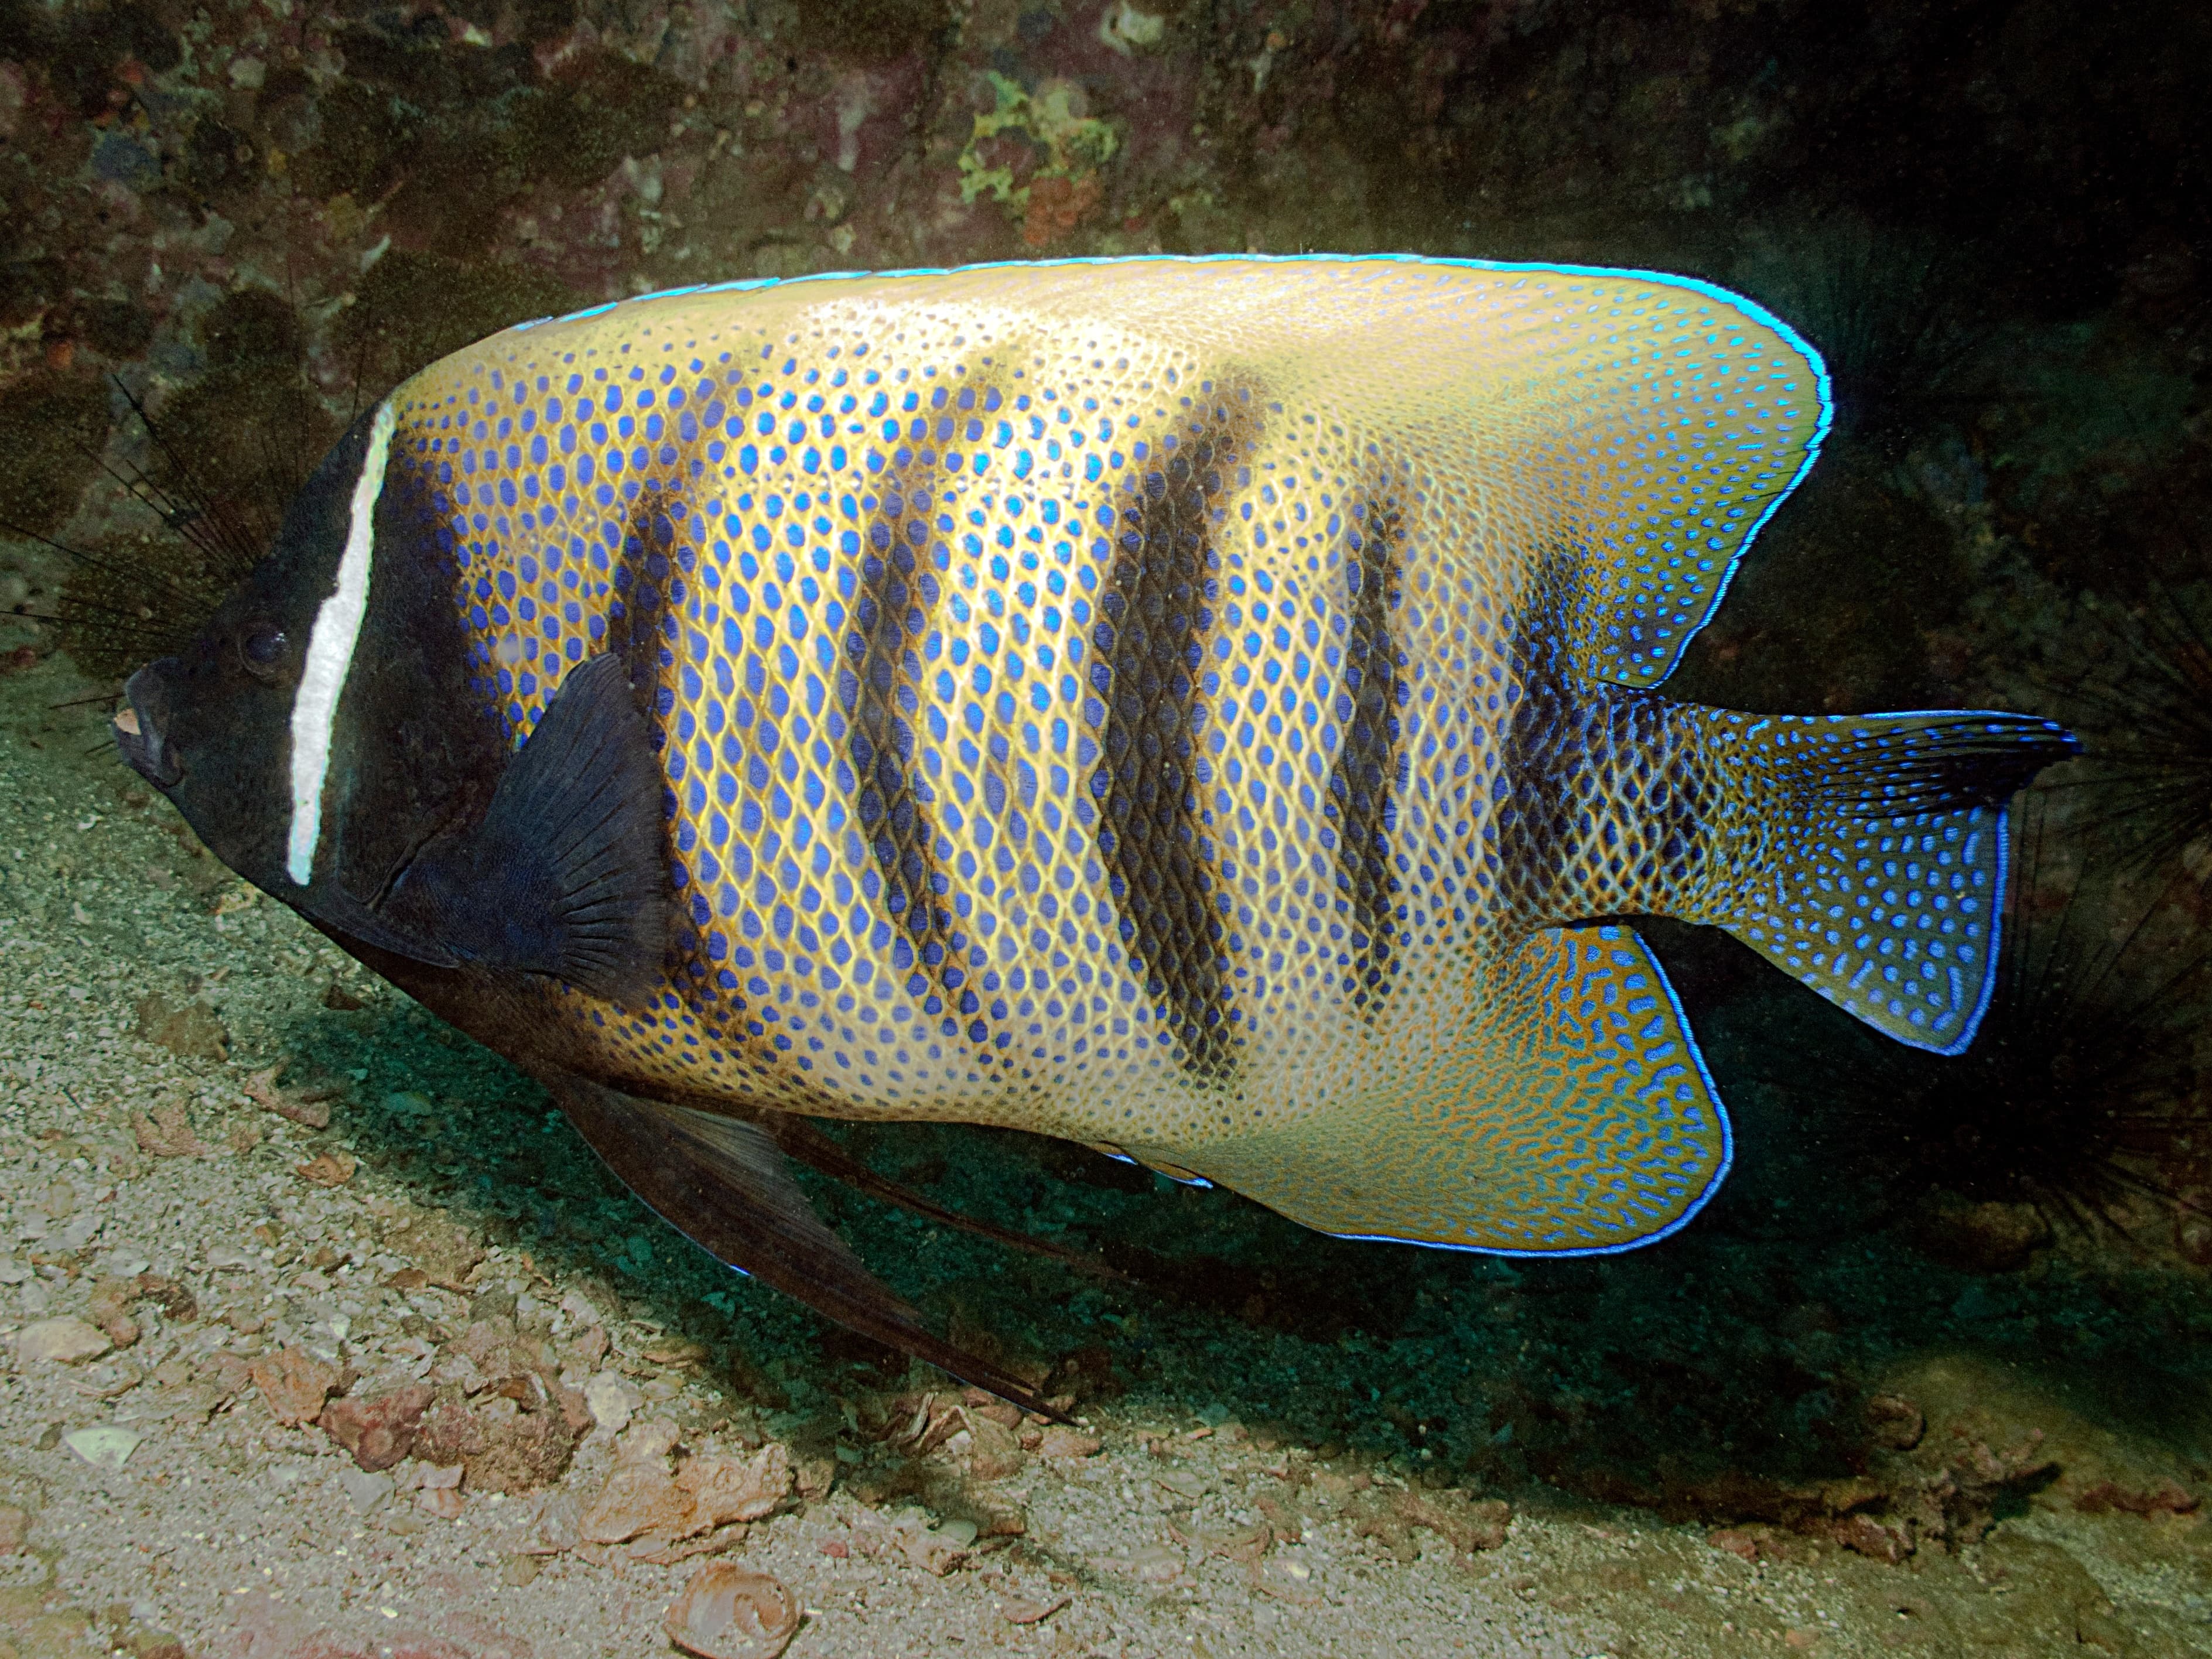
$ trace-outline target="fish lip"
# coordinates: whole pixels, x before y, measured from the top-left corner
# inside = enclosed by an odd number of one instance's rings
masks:
[[[185,771],[173,747],[166,738],[161,717],[167,707],[167,684],[159,673],[164,664],[174,660],[167,659],[134,672],[124,687],[125,708],[113,718],[113,731],[118,748],[126,763],[154,786],[167,793],[182,781]]]

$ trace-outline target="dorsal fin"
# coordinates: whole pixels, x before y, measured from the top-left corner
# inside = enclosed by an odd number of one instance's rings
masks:
[[[1407,453],[1429,456],[1467,453],[1482,487],[1468,515],[1468,532],[1519,554],[1567,623],[1569,657],[1581,674],[1645,690],[1662,682],[1716,610],[1750,544],[1813,464],[1832,418],[1827,373],[1816,349],[1754,302],[1690,277],[1571,267],[1520,267],[1512,279],[1472,284],[1455,331],[1414,343],[1436,355],[1435,386],[1420,388],[1399,418]],[[1468,556],[1455,548],[1428,549],[1448,567]],[[1401,379],[1375,394],[1407,398]]]
[[[1757,303],[1694,277],[1640,270],[1387,255],[1133,257],[890,273],[828,273],[775,283],[740,282],[640,297],[536,327],[523,356],[656,319],[672,330],[708,325],[731,314],[739,292],[747,314],[810,329],[910,304],[962,309],[978,331],[1016,336],[1079,318],[1086,338],[1188,350],[1195,380],[1249,387],[1270,436],[1261,461],[1302,472],[1330,433],[1350,440],[1329,465],[1358,458],[1377,473],[1370,486],[1421,498],[1420,557],[1493,584],[1504,570],[1565,565],[1577,618],[1572,658],[1586,676],[1647,689],[1664,679],[1719,603],[1734,570],[1759,530],[1812,464],[1832,418],[1827,375],[1817,350]]]

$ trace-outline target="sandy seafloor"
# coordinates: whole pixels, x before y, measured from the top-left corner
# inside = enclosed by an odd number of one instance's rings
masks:
[[[1532,0],[0,0],[0,1657],[122,1651],[143,1659],[539,1659],[669,1653],[661,1614],[703,1559],[741,1560],[783,1581],[804,1610],[793,1655],[1097,1654],[2177,1655],[2212,1651],[2212,1000],[2201,965],[2212,908],[2202,814],[2112,890],[2136,824],[2107,772],[2055,775],[2019,906],[2070,993],[2029,1012],[2028,1067],[1909,1061],[1725,939],[1650,927],[1738,1128],[1736,1170],[1696,1224],[1657,1248],[1599,1261],[1511,1263],[1320,1239],[1253,1206],[1018,1135],[919,1127],[853,1133],[852,1149],[938,1202],[1097,1255],[1127,1278],[1088,1277],[817,1186],[822,1209],[931,1320],[1066,1395],[1077,1425],[1051,1437],[721,1271],[618,1190],[534,1089],[228,876],[106,749],[113,690],[175,609],[161,538],[94,459],[251,514],[362,401],[441,353],[512,321],[690,282],[1051,255],[1384,250],[1649,267],[1737,286],[1802,325],[1836,369],[1839,427],[1666,691],[1766,711],[2033,707],[2119,739],[2212,696],[2212,180],[2201,138],[2212,26],[2201,7]],[[312,1419],[343,1425],[415,1388],[430,1396],[422,1451],[370,1471]],[[750,1501],[700,1514],[710,1475]],[[42,535],[108,560],[72,567]]]

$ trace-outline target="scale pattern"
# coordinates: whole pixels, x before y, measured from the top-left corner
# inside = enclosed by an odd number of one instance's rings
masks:
[[[1328,1231],[1510,1250],[1618,1249],[1679,1224],[1725,1169],[1727,1128],[1657,970],[1630,933],[1583,943],[1548,930],[1629,895],[1659,910],[1703,845],[1650,799],[1685,763],[1664,721],[1624,714],[1710,612],[1750,537],[1808,463],[1826,416],[1819,364],[1782,326],[1732,296],[1668,277],[1412,260],[1127,261],[724,286],[652,297],[507,332],[432,367],[400,390],[395,451],[432,491],[484,700],[523,741],[570,668],[599,651],[623,651],[648,696],[666,784],[673,887],[689,923],[657,1007],[628,1009],[549,989],[548,1017],[586,1023],[619,1073],[805,1112],[987,1121],[1073,1138],[1224,1182]],[[1515,830],[1525,773],[1579,804],[1540,837]],[[1559,737],[1593,719],[1614,733],[1602,754]]]

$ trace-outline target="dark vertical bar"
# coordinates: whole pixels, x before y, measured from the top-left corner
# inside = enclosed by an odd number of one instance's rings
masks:
[[[1397,780],[1400,727],[1396,712],[1402,679],[1401,654],[1390,629],[1390,614],[1397,600],[1397,545],[1401,532],[1395,513],[1370,507],[1364,515],[1355,513],[1347,535],[1349,621],[1334,712],[1345,735],[1328,780],[1328,812],[1335,824],[1334,872],[1337,890],[1349,906],[1352,951],[1348,988],[1355,1009],[1372,1018],[1390,990],[1398,884],[1390,869],[1391,794]]]
[[[665,723],[673,708],[672,676],[680,633],[678,619],[687,592],[684,580],[673,562],[676,527],[688,510],[680,497],[655,487],[642,493],[629,507],[620,553],[613,568],[608,616],[608,650],[622,656],[634,696],[647,715],[656,752],[665,744]]]
[[[1211,564],[1209,497],[1220,488],[1217,441],[1201,431],[1142,476],[1134,499],[1119,513],[1114,566],[1093,636],[1092,684],[1105,704],[1102,760],[1091,781],[1101,806],[1100,842],[1127,948],[1191,1070],[1218,1080],[1231,1069],[1220,921],[1211,898],[1212,879],[1201,860],[1195,791],[1201,645],[1213,618],[1206,597]]]
[[[919,653],[939,590],[927,562],[930,495],[926,486],[895,478],[885,484],[879,513],[861,553],[839,692],[848,720],[848,755],[855,781],[855,811],[885,882],[882,910],[910,939],[915,955],[933,967],[941,957],[940,915],[927,788],[916,774],[915,759],[921,677]]]
[[[1499,740],[1498,771],[1485,836],[1493,842],[1499,862],[1498,895],[1518,919],[1553,915],[1559,895],[1574,891],[1578,821],[1585,817],[1604,757],[1589,723],[1593,709],[1576,699],[1563,641],[1569,636],[1566,606],[1551,592],[1553,583],[1539,581],[1520,613],[1501,630],[1500,649],[1507,669],[1504,692],[1508,710]]]
[[[680,618],[690,595],[686,574],[679,561],[679,542],[690,510],[678,490],[653,483],[627,505],[623,540],[611,574],[605,649],[622,662],[633,700],[647,721],[647,736],[660,773],[660,814],[668,839],[664,853],[673,866],[678,797],[666,776],[668,729],[674,710],[681,641]],[[704,932],[712,916],[696,886],[688,886],[671,899],[680,921],[671,930],[669,970],[677,986],[689,994],[710,977],[704,951]]]

